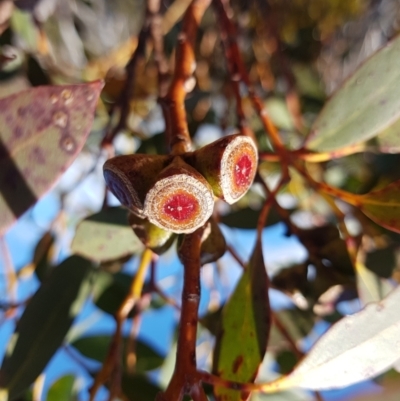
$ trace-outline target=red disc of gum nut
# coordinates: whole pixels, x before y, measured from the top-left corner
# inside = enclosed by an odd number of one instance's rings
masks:
[[[254,179],[257,170],[258,160],[258,154],[257,149],[252,139],[242,136],[238,136],[227,146],[223,154],[221,162],[221,172],[220,183],[224,199],[227,203],[231,204],[239,200],[249,189]]]
[[[214,203],[213,195],[210,187],[189,174],[176,174],[159,180],[148,193],[145,202],[144,211],[148,219],[154,224],[161,228],[177,233],[191,233],[204,224],[212,214]]]

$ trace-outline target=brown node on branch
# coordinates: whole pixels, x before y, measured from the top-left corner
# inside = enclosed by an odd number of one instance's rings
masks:
[[[117,156],[107,161],[103,167],[103,172],[105,180],[109,189],[125,207],[129,208],[133,213],[144,219],[145,215],[143,211],[144,203],[147,193],[154,183],[159,173],[171,162],[171,156],[137,154],[129,155]]]
[[[192,165],[205,177],[212,187],[215,195],[220,198],[224,199],[227,203],[232,204],[239,200],[248,190],[252,184],[257,171],[258,157],[258,151],[255,143],[251,138],[240,134],[235,134],[220,139],[188,155],[186,159],[188,163]]]
[[[204,177],[200,174],[195,169],[184,162],[181,157],[177,156],[170,165],[161,172],[152,188],[149,191],[146,197],[144,205],[144,212],[150,222],[163,229],[177,233],[190,233],[205,224],[213,212],[214,200],[212,189]]]
[[[132,213],[130,213],[128,219],[129,223],[137,237],[138,237],[145,246],[145,247],[150,249],[154,252],[160,255],[168,250],[172,244],[176,237],[176,235],[170,231],[165,230],[151,223],[147,218],[143,219],[139,217]]]

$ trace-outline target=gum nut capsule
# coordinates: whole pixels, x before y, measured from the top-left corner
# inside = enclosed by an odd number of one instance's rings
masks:
[[[251,138],[240,134],[236,134],[224,137],[192,153],[187,155],[187,162],[193,166],[205,177],[212,187],[215,195],[220,198],[224,199],[227,203],[232,204],[239,200],[248,190],[252,184],[257,170],[258,160],[258,151],[255,143]]]
[[[154,183],[157,176],[172,159],[168,156],[137,154],[127,155],[117,156],[106,161],[103,167],[103,174],[108,187],[110,190],[124,206],[128,208],[139,217],[145,217],[143,210],[145,197],[148,191]]]
[[[214,205],[214,199],[212,190],[206,179],[194,169],[185,163],[180,157],[176,157],[172,163],[161,172],[156,182],[147,194],[144,205],[144,212],[149,221],[162,229],[171,231],[175,233],[190,233],[205,224],[212,214]]]

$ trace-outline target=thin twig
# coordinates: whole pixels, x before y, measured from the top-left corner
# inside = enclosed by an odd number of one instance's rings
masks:
[[[105,361],[101,369],[97,375],[94,383],[90,391],[90,401],[93,401],[97,392],[102,384],[106,383],[111,376],[110,399],[120,395],[121,391],[120,387],[121,371],[120,365],[121,355],[122,326],[129,313],[140,298],[144,281],[152,256],[152,250],[146,249],[143,254],[137,271],[131,285],[129,293],[120,307],[115,316],[116,324],[116,329]]]
[[[227,245],[226,248],[227,250],[241,267],[244,269],[246,269],[246,265],[245,264],[235,250],[231,245]]]
[[[4,262],[4,270],[5,270],[4,274],[6,278],[6,282],[7,292],[10,304],[16,304],[16,295],[18,280],[17,274],[16,274],[9,249],[4,236],[0,236],[0,253]]]

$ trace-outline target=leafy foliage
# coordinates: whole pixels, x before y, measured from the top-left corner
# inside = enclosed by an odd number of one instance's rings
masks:
[[[295,2],[212,0],[138,2],[134,0],[55,2],[37,1],[0,1],[0,234],[1,286],[0,336],[6,337],[0,373],[0,400],[95,400],[103,390],[109,399],[178,401],[189,395],[194,401],[283,400],[323,399],[325,391],[376,378],[382,388],[392,378],[398,382],[399,295],[400,203],[399,142],[400,39],[392,0],[346,2],[301,0]],[[47,372],[64,358],[77,369],[62,371],[57,379]],[[169,326],[177,326],[176,340]],[[201,223],[190,225],[202,213]],[[302,393],[300,388],[322,393]],[[167,314],[174,323],[163,321]]]

